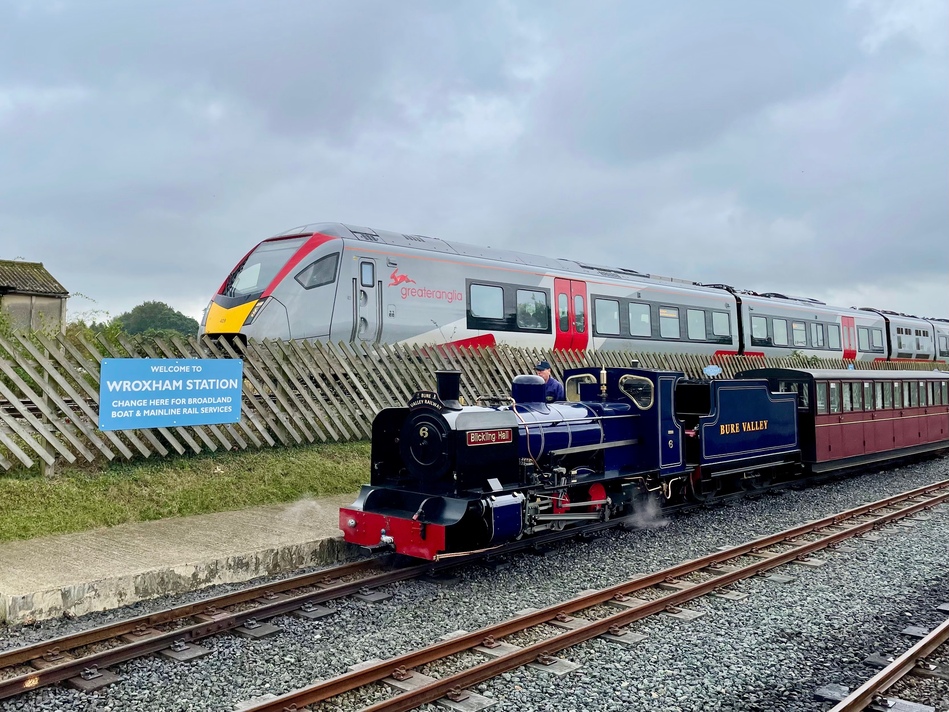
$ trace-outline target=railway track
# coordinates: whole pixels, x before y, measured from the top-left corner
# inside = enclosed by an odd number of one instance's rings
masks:
[[[949,479],[834,515],[596,591],[472,632],[463,632],[444,641],[392,659],[364,664],[348,673],[243,708],[249,712],[285,712],[334,699],[383,682],[398,694],[364,708],[364,712],[401,712],[441,699],[457,702],[467,699],[476,710],[476,695],[468,688],[526,664],[553,665],[559,663],[552,654],[603,634],[621,642],[630,623],[664,612],[681,613],[681,605],[696,598],[718,592],[734,583],[796,561],[807,563],[816,552],[949,501]],[[419,668],[458,659],[463,655],[478,661],[454,673],[438,678],[427,676]],[[527,639],[526,645],[514,645],[504,639]]]

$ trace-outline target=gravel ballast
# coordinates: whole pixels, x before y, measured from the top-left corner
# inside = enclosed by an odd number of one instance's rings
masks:
[[[941,513],[911,528],[883,535],[879,542],[857,542],[855,552],[827,554],[823,568],[784,567],[779,571],[797,576],[790,584],[779,584],[756,578],[736,586],[751,596],[739,602],[704,597],[686,605],[708,614],[690,623],[658,616],[632,627],[648,637],[633,648],[594,640],[558,654],[582,666],[563,678],[524,668],[477,686],[476,692],[498,700],[491,710],[763,710],[814,711],[828,707],[812,698],[814,689],[832,682],[854,687],[876,672],[861,661],[873,652],[898,653],[916,642],[900,633],[907,625],[934,626],[946,618],[933,608],[949,600],[949,513]],[[393,598],[375,605],[349,599],[338,603],[338,614],[315,622],[284,616],[271,621],[283,630],[269,639],[251,640],[225,635],[203,641],[213,654],[186,665],[152,657],[116,666],[124,681],[91,695],[60,688],[43,689],[19,699],[0,702],[0,710],[220,710],[267,693],[278,694],[346,671],[347,667],[372,658],[389,658],[433,642],[455,629],[472,630],[507,619],[520,609],[545,607],[574,596],[584,589],[603,587],[854,506],[949,477],[949,461],[944,458],[676,517],[646,530],[608,533],[590,541],[561,544],[544,555],[516,555],[508,568],[467,567],[459,572],[460,582],[451,585],[414,581],[388,587]],[[172,605],[166,599],[77,620],[0,629],[2,647],[11,647]],[[438,674],[434,663],[426,673]]]

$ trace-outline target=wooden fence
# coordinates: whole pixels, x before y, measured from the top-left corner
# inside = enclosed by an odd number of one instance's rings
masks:
[[[348,441],[369,438],[373,416],[382,408],[403,404],[417,389],[435,389],[434,370],[450,368],[462,370],[462,395],[471,403],[479,395],[508,394],[513,376],[532,372],[532,366],[543,357],[551,362],[557,375],[570,366],[628,366],[635,357],[643,367],[678,370],[699,378],[703,368],[713,362],[723,369],[722,377],[730,377],[742,369],[767,366],[845,368],[850,364],[842,361],[807,362],[794,358],[764,360],[734,357],[710,357],[626,352],[560,352],[502,347],[492,349],[277,341],[253,341],[243,347],[204,339],[143,340],[123,338],[114,343],[100,336],[94,341],[30,334],[0,340],[0,468],[7,470],[39,467],[47,474],[64,462],[108,460]],[[244,358],[244,374],[241,422],[234,424],[102,432],[98,430],[99,375],[101,359],[110,358]],[[933,369],[933,363],[857,363],[856,369],[904,368]]]

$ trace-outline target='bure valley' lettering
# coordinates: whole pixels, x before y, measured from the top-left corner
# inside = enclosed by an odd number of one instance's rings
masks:
[[[758,420],[756,421],[750,421],[735,423],[720,424],[720,435],[726,435],[751,432],[768,430],[768,420]]]

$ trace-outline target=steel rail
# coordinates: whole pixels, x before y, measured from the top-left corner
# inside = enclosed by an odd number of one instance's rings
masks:
[[[783,553],[772,554],[749,566],[719,574],[704,583],[682,584],[683,588],[653,601],[648,601],[447,677],[366,708],[365,712],[401,712],[438,699],[459,688],[467,688],[534,660],[542,653],[556,652],[610,631],[615,626],[623,626],[751,576],[780,566],[849,538],[871,531],[886,522],[903,518],[949,500],[949,491],[938,494],[931,493],[949,487],[946,480],[814,521],[652,573],[506,621],[326,680],[244,709],[248,712],[283,712],[323,701],[389,677],[398,668],[411,669],[480,646],[487,638],[500,639],[522,630],[553,621],[561,614],[574,613],[700,570],[823,529],[840,525],[844,528],[815,541],[801,543]],[[872,521],[845,525],[845,521],[927,495],[927,500],[911,503],[902,509],[881,514]]]
[[[832,708],[829,712],[858,712],[867,708],[876,698],[902,679],[916,667],[917,661],[931,654],[949,640],[949,619],[948,619],[896,659],[892,663],[862,685],[847,697]]]

